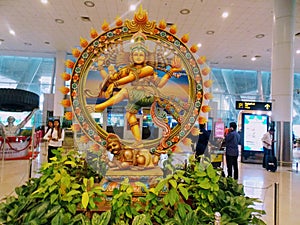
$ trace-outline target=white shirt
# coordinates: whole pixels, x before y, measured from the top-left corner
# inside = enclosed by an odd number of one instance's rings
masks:
[[[53,128],[53,133],[51,128],[50,130],[49,128],[49,130],[45,135],[43,138],[43,139],[48,140],[50,139],[48,138],[57,139],[57,141],[51,140],[49,142],[49,146],[58,147],[62,147],[63,142],[65,134],[64,129],[62,129],[61,136],[60,140],[58,137],[58,133],[57,130]],[[51,134],[52,132],[52,136]]]
[[[271,149],[272,145],[272,139],[273,139],[272,135],[268,132],[264,134],[261,140],[262,140],[263,144],[263,148],[264,147],[268,149]]]

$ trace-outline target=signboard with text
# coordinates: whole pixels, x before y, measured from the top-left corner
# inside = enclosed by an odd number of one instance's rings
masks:
[[[267,111],[271,111],[272,109],[272,103],[266,102],[259,102],[243,101],[236,101],[236,109],[239,110],[256,110]]]

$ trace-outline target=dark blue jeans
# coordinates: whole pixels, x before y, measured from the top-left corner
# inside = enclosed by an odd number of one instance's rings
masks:
[[[264,154],[263,161],[263,165],[262,165],[264,169],[266,166],[266,157],[267,155],[271,155],[272,153],[272,149],[268,149],[264,147],[263,146]]]

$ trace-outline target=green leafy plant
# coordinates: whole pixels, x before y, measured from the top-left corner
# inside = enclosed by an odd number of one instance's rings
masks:
[[[99,183],[95,181],[95,177],[103,177],[87,164],[85,156],[75,151],[65,152],[59,148],[52,162],[44,165],[40,171],[41,177],[30,179],[27,183],[15,189],[17,197],[8,197],[5,202],[0,203],[0,224],[12,225],[27,224],[56,224],[81,225],[85,224],[92,225],[155,225],[164,224],[168,225],[191,224],[214,224],[214,213],[221,212],[221,224],[233,224],[246,225],[251,224],[266,225],[260,218],[265,212],[261,210],[257,210],[252,206],[260,200],[245,196],[243,186],[231,178],[222,177],[222,171],[214,169],[208,159],[204,158],[199,162],[192,159],[180,166],[174,167],[170,165],[166,177],[159,179],[155,187],[148,188],[144,183],[138,182],[134,185],[127,179],[120,183],[119,187],[114,189],[111,200],[105,195]],[[111,207],[105,213],[100,207],[101,201],[109,202]],[[142,191],[137,194],[134,186],[139,186]]]

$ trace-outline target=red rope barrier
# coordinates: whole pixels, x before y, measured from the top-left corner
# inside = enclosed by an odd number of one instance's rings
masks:
[[[31,138],[30,140],[27,145],[27,146],[22,149],[17,149],[13,147],[12,146],[8,140],[6,140],[6,142],[10,148],[10,150],[12,150],[16,152],[20,152],[26,150],[29,146],[31,143]],[[19,143],[18,141],[17,143]]]

